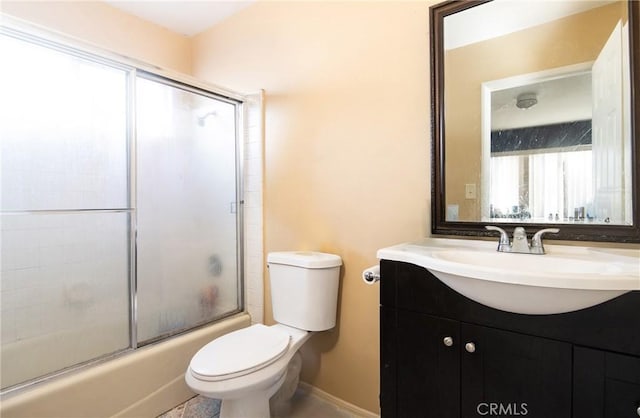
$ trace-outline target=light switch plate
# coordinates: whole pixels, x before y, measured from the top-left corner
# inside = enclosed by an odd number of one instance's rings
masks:
[[[476,199],[476,184],[465,184],[465,199]]]

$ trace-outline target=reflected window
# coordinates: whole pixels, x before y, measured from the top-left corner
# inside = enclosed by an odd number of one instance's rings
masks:
[[[587,221],[594,217],[594,204],[592,182],[592,150],[556,152],[522,155],[495,156],[491,158],[491,218],[495,220],[552,220]]]

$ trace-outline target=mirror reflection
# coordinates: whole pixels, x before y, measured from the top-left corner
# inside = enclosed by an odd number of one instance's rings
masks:
[[[468,222],[582,223],[632,225],[631,116],[628,13],[625,1],[508,1],[496,0],[444,17],[444,118],[446,129],[444,144],[446,149],[445,186],[446,220]]]

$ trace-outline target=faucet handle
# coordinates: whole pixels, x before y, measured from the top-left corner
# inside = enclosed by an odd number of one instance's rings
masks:
[[[536,232],[533,237],[531,241],[531,250],[537,254],[544,254],[545,252],[543,244],[542,238],[545,233],[557,233],[561,230],[558,228],[546,228]]]
[[[485,229],[493,231],[497,231],[500,232],[500,237],[498,246],[497,251],[503,251],[503,247],[508,247],[510,246],[510,242],[509,237],[506,231],[503,229],[499,227],[490,225],[486,225]]]

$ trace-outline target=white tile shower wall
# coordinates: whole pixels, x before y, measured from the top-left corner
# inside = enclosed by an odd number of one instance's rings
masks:
[[[0,287],[2,343],[3,386],[18,383],[24,380],[127,347],[128,343],[128,255],[126,250],[127,234],[126,214],[104,214],[3,215],[1,230],[2,261]]]
[[[263,249],[263,211],[262,207],[263,139],[263,92],[247,96],[245,117],[247,132],[245,136],[244,149],[244,227],[245,231],[244,236],[245,255],[244,259],[245,279],[245,298],[248,311],[252,318],[252,323],[263,323],[263,266],[264,262]]]

